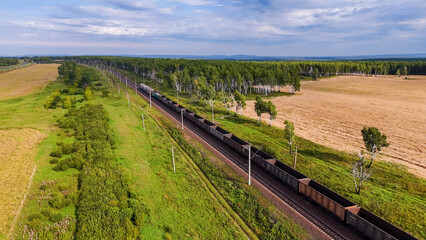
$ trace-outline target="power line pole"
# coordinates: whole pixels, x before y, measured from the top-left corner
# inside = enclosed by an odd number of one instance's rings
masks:
[[[128,86],[127,80],[127,76],[125,77],[126,87]]]
[[[251,185],[251,145],[249,145],[248,152],[248,185]]]
[[[172,152],[173,164],[173,168],[174,172],[176,172],[175,169],[175,165],[174,152],[173,145],[172,147]]]
[[[150,103],[150,108],[152,106],[152,102],[151,97],[152,93],[151,95],[151,90],[149,91]]]
[[[182,131],[184,128],[183,115],[183,109],[181,109],[181,119]]]

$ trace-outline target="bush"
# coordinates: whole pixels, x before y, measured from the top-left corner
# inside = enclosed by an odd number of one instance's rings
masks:
[[[72,102],[70,97],[66,97],[64,103],[63,102],[63,107],[64,109],[68,109],[72,107]]]
[[[109,96],[110,92],[108,89],[104,89],[103,91],[102,89],[102,97],[104,97],[104,98]]]
[[[90,87],[87,87],[84,92],[84,98],[87,100],[92,100],[93,98],[93,94]]]
[[[54,109],[58,106],[57,105],[60,101],[61,100],[60,95],[61,94],[60,91],[56,91],[52,93],[52,94],[48,99],[44,105],[45,108]]]
[[[61,92],[63,94],[68,94],[69,93],[69,89],[62,89]]]
[[[43,217],[43,215],[39,213],[33,213],[28,216],[28,220],[31,221],[35,219],[42,219]]]
[[[69,143],[71,144],[63,144],[62,148],[62,152],[65,154],[70,154],[74,151],[73,144]]]
[[[50,221],[55,223],[61,221],[64,217],[62,213],[58,212],[57,213],[53,213],[51,214],[49,219]]]
[[[72,200],[67,199],[62,195],[64,194],[54,193],[53,193],[50,200],[48,202],[50,206],[57,209],[61,209],[62,208],[70,205],[71,201]]]
[[[46,208],[42,210],[41,213],[43,215],[48,218],[50,218],[51,214],[52,216],[52,210],[50,208]]]
[[[50,164],[54,164],[58,163],[58,158],[52,158],[49,162]]]
[[[56,150],[52,151],[49,155],[52,157],[56,157],[59,158],[61,157],[63,152],[62,151],[62,147],[60,146],[58,146]]]
[[[99,82],[94,85],[96,86],[102,86],[102,84],[103,83]]]

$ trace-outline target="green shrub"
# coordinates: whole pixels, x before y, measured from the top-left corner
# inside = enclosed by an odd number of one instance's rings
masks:
[[[54,164],[58,163],[58,158],[52,158],[49,162],[50,164]]]
[[[58,106],[57,105],[60,101],[61,100],[60,95],[61,94],[59,90],[54,92],[53,92],[51,96],[48,99],[44,105],[45,108],[54,109]]]
[[[62,150],[64,154],[70,154],[74,151],[73,144],[65,144],[62,146]]]
[[[54,193],[53,193],[50,200],[48,202],[51,207],[58,209],[60,209],[69,205],[70,205],[71,201],[68,199],[64,199],[66,198],[62,195],[64,194]]]
[[[35,219],[42,219],[43,217],[44,216],[40,213],[33,213],[28,216],[28,220],[31,221]]]
[[[70,97],[66,97],[64,101],[63,106],[64,109],[68,109],[72,107],[72,102]]]
[[[54,222],[58,222],[61,221],[64,217],[62,213],[58,212],[57,213],[53,213],[51,214],[49,219],[50,221],[56,223]]]
[[[50,218],[51,214],[52,216],[52,210],[50,208],[46,208],[42,210],[41,213],[43,215],[48,218]]]
[[[93,94],[90,87],[87,87],[84,92],[84,98],[87,100],[92,100],[93,98]]]
[[[63,147],[59,146],[55,149],[57,150],[52,151],[49,155],[52,157],[56,157],[59,158],[61,157],[63,152],[62,153],[62,148]]]
[[[102,97],[104,97],[104,98],[109,96],[110,92],[108,89],[104,89],[103,91],[102,89]]]

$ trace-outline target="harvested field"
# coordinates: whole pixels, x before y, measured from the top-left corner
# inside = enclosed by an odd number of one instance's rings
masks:
[[[0,130],[0,214],[0,238],[7,235],[14,218],[17,213],[19,206],[28,186],[31,174],[35,165],[35,159],[37,152],[38,146],[46,136],[45,134],[33,129],[11,129],[9,130]]]
[[[39,91],[45,87],[50,81],[54,81],[57,77],[58,73],[57,69],[59,65],[57,64],[39,64],[28,67],[0,74],[0,100],[8,99],[16,97],[28,95]]]
[[[394,76],[367,77],[363,76],[341,76],[317,81],[302,82],[302,92],[290,97],[284,96],[273,98],[272,101],[277,107],[278,114],[272,125],[283,128],[285,118],[295,122],[295,131],[297,135],[323,145],[354,154],[364,146],[360,132],[363,126],[376,126],[380,131],[388,136],[389,147],[383,149],[378,159],[406,165],[409,171],[421,177],[426,177],[426,160],[425,156],[426,148],[426,76],[409,76],[408,80]],[[242,114],[257,119],[254,109],[254,101],[248,101],[247,107]],[[263,113],[262,120],[268,121],[268,115]]]

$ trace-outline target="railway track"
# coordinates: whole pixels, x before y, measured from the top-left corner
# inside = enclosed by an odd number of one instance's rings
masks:
[[[307,220],[318,229],[333,239],[363,239],[355,231],[344,225],[331,214],[326,211],[318,207],[302,196],[297,194],[277,180],[256,166],[252,164],[252,178],[254,179],[270,191],[277,197],[288,205]],[[184,122],[185,128],[189,130],[212,148],[214,149],[245,172],[248,172],[248,159],[246,159],[227,146],[222,142],[218,140],[201,128],[188,120]],[[152,97],[151,100],[153,105],[174,120],[180,123],[182,117],[178,113],[167,106],[156,98]],[[110,73],[117,77],[123,84],[127,82],[127,86],[136,91],[142,97],[149,102],[149,97],[137,89],[137,85],[132,81],[128,79],[120,73],[111,70]]]

